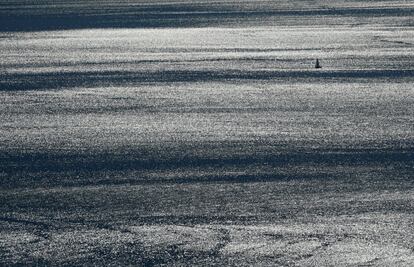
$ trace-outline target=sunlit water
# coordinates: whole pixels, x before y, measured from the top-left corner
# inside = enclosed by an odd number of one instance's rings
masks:
[[[330,2],[328,8],[324,1],[292,3],[288,1],[224,1],[212,4],[201,1],[173,3],[136,3],[133,7],[123,2],[104,1],[99,10],[92,1],[56,3],[53,7],[46,1],[23,9],[15,2],[0,5],[0,13],[7,16],[0,35],[0,199],[1,205],[0,263],[11,264],[25,263],[83,265],[91,262],[150,265],[293,265],[308,266],[374,264],[381,266],[412,263],[412,230],[414,110],[414,29],[411,24],[412,4],[402,1],[374,1]],[[45,22],[32,25],[17,19],[32,14],[32,23],[43,18]],[[144,11],[154,17],[130,15]],[[323,69],[313,68],[317,57]]]
[[[412,147],[413,113],[412,66],[414,33],[411,29],[329,28],[315,28],[252,27],[248,28],[118,29],[81,30],[7,34],[1,42],[3,56],[1,148],[4,152],[15,154],[19,151],[35,155],[72,155],[73,167],[80,168],[77,157],[94,157],[119,171],[118,161],[125,160],[125,170],[141,170],[140,164],[153,160],[169,165],[170,171],[183,166],[188,158],[194,161],[191,165],[197,165],[197,160],[219,179],[221,173],[211,169],[217,160],[230,160],[233,166],[241,159],[251,159],[237,173],[245,174],[252,162],[256,165],[268,164],[282,153],[293,153],[299,150],[318,153],[352,150],[408,150]],[[314,62],[317,57],[324,68],[315,70]],[[44,171],[51,167],[49,162],[43,167]],[[4,167],[10,171],[15,170],[11,167]]]

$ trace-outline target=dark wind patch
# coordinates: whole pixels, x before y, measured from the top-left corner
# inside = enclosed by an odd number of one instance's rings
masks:
[[[379,69],[377,70],[368,70],[320,71],[309,70],[297,71],[281,70],[251,71],[229,70],[216,71],[202,70],[172,70],[140,72],[126,71],[101,71],[67,72],[27,73],[10,73],[0,74],[0,91],[12,91],[46,89],[56,89],[76,87],[98,87],[128,85],[147,83],[172,82],[191,82],[214,81],[239,80],[273,80],[300,81],[308,80],[313,81],[323,80],[326,81],[345,82],[354,81],[358,78],[361,83],[367,78],[369,83],[374,79],[387,81],[395,79],[399,80],[405,78],[412,79],[414,76],[414,70],[395,70]]]
[[[30,9],[14,9],[0,8],[0,31],[31,31],[77,29],[96,28],[159,28],[182,27],[196,27],[217,26],[221,25],[228,26],[232,26],[240,25],[240,22],[252,22],[258,20],[272,24],[275,19],[301,17],[352,17],[361,18],[369,16],[372,17],[414,16],[414,8],[406,7],[362,8],[334,8],[299,10],[217,10],[180,7],[171,8],[167,7],[151,10],[133,7],[110,12],[105,8],[94,10],[92,14],[82,12],[85,10],[64,10],[60,10],[54,14],[47,11],[47,9],[43,10],[34,11]]]

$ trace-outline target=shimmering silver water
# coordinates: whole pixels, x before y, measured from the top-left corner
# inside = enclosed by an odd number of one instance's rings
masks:
[[[414,28],[410,20],[414,6],[404,1],[301,2],[293,1],[224,1],[212,4],[204,1],[137,3],[104,1],[98,9],[94,1],[69,2],[52,5],[46,1],[36,6],[27,4],[21,10],[17,0],[0,5],[0,12],[5,18],[0,35],[0,204],[0,264],[81,265],[182,265],[354,266],[360,264],[379,266],[409,266],[414,263],[412,230],[414,110]],[[12,22],[31,13],[33,22],[43,17],[45,23]],[[313,68],[317,57],[323,69]]]

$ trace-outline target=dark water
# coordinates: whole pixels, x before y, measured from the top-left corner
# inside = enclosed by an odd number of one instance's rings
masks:
[[[85,1],[7,1],[0,3],[0,234],[0,265],[97,265],[182,266],[227,265],[234,266],[353,266],[361,264],[376,266],[410,266],[414,263],[412,230],[414,117],[413,62],[414,55],[413,4],[403,1],[191,1],[171,2]],[[313,69],[316,57],[320,59],[323,69]]]
[[[216,2],[195,0],[175,2],[163,1],[139,1],[132,3],[128,1],[100,1],[98,7],[95,1],[82,0],[84,1],[8,1],[1,4],[0,8],[1,20],[1,31],[28,31],[98,28],[122,28],[185,27],[226,26],[235,27],[257,25],[291,26],[296,25],[325,25],[330,24],[358,26],[362,24],[385,24],[389,26],[413,26],[411,18],[414,14],[414,7],[405,1],[392,1],[388,2],[378,1],[352,1],[344,3],[340,1],[331,1],[328,5],[322,1],[224,1]]]

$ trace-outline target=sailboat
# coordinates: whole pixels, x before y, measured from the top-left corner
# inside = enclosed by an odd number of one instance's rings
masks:
[[[316,69],[321,68],[322,68],[322,67],[319,62],[319,59],[316,59],[315,69],[316,67]]]

